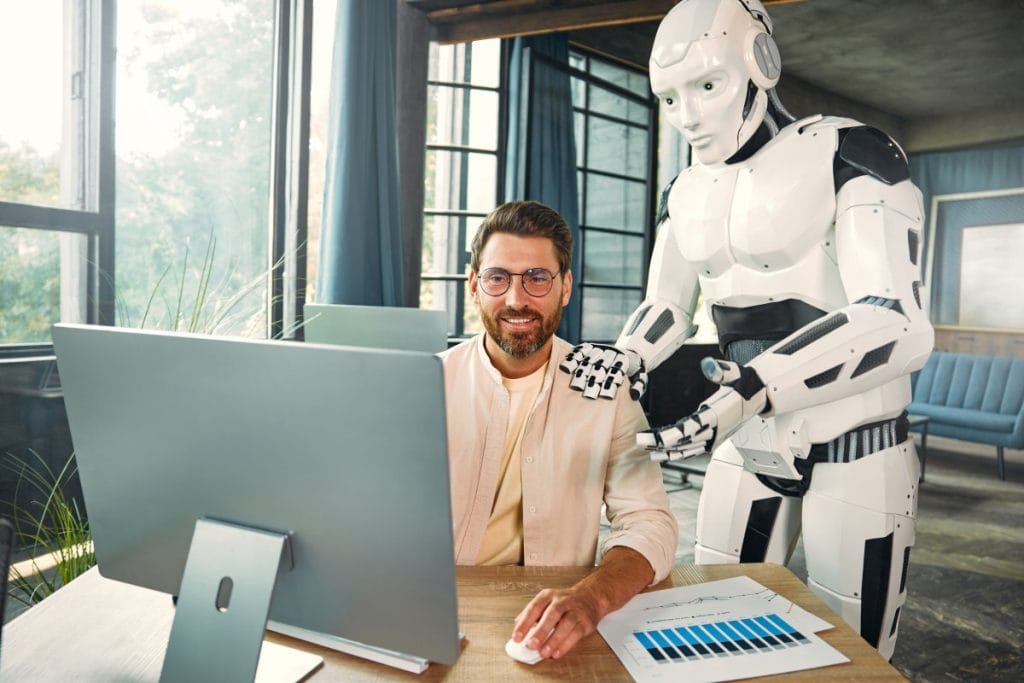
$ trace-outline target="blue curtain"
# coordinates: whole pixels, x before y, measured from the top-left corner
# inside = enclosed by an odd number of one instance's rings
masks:
[[[506,200],[527,199],[542,202],[559,212],[569,225],[574,241],[573,266],[576,282],[582,279],[582,247],[578,222],[578,203],[574,125],[570,76],[566,70],[569,64],[568,38],[564,33],[516,38],[509,53],[508,83],[509,89],[508,127],[504,190]],[[580,341],[581,317],[581,291],[575,286],[569,306],[564,309],[558,335],[574,344]]]
[[[395,91],[397,7],[394,1],[362,0],[338,0],[337,19],[332,66],[328,147],[316,295],[318,302],[369,305],[401,305],[403,266],[400,218]]]
[[[922,273],[927,272],[929,250],[933,250],[934,262],[931,266],[931,281],[926,283],[930,291],[931,317],[933,322],[956,324],[959,319],[961,252],[961,231],[966,226],[1022,222],[1024,195],[1006,197],[976,198],[940,202],[936,219],[936,235],[928,234],[931,223],[931,205],[933,196],[1020,188],[1024,187],[1024,145],[1002,148],[953,151],[912,155],[909,160],[912,180],[922,191],[925,211],[924,224],[925,229],[922,268]]]

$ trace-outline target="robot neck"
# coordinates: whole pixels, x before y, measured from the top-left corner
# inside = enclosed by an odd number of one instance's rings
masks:
[[[749,158],[771,140],[774,136],[766,122],[762,122],[755,132],[746,143],[724,162],[728,165],[741,162]]]

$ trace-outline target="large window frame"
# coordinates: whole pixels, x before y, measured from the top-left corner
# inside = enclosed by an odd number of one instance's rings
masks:
[[[85,270],[82,281],[76,281],[77,268],[61,265],[62,288],[67,287],[73,292],[70,296],[82,319],[87,323],[114,324],[114,292],[114,104],[116,0],[66,2],[63,31],[71,36],[70,73],[65,73],[68,102],[64,105],[73,108],[70,118],[75,129],[75,143],[63,162],[70,186],[74,187],[78,208],[61,208],[0,200],[0,230],[25,228],[62,234],[81,235],[86,239]],[[31,355],[52,346],[47,343],[4,345],[12,355]]]
[[[68,296],[81,311],[80,320],[90,324],[115,325],[116,300],[115,141],[114,137],[117,18],[117,0],[65,0],[65,31],[72,45],[71,72],[63,74],[79,130],[70,161],[70,177],[80,201],[80,208],[63,208],[0,200],[0,230],[27,229],[85,236],[84,276],[65,263],[61,264],[62,309]],[[274,0],[274,57],[270,195],[267,306],[267,336],[273,338],[295,338],[300,326],[305,290],[307,223],[309,122],[313,0]],[[53,348],[51,342],[3,344],[6,357],[32,356]]]

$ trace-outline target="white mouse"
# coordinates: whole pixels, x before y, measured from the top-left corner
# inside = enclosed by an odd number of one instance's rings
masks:
[[[516,642],[510,638],[505,646],[505,650],[508,655],[518,661],[531,665],[535,664],[543,659],[539,652],[528,647],[526,643],[529,640],[530,634],[520,642]]]

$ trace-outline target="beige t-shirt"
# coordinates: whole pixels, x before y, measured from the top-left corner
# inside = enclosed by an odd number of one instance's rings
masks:
[[[510,408],[497,490],[477,562],[482,565],[523,565],[522,485],[521,476],[521,443],[529,414],[543,383],[547,363],[526,377],[514,379],[502,378],[502,383],[509,392]]]

